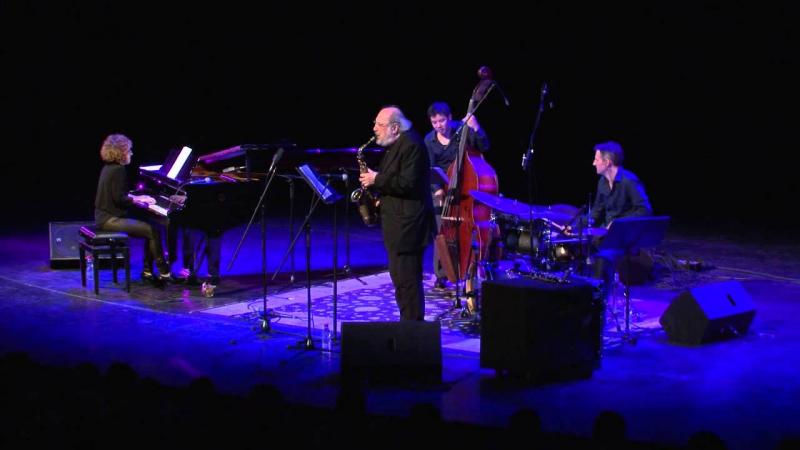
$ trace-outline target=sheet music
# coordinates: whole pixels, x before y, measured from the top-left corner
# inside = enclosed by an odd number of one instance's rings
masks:
[[[185,145],[181,150],[174,163],[167,174],[168,178],[175,180],[178,175],[188,159],[192,152],[191,148]]]

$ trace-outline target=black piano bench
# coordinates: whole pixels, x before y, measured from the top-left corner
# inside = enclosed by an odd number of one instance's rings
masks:
[[[99,296],[99,273],[101,261],[110,260],[114,283],[118,283],[117,274],[118,262],[121,258],[125,271],[125,290],[130,293],[130,265],[129,236],[123,232],[103,231],[93,225],[80,227],[79,233],[82,238],[79,248],[79,252],[82,286],[86,287],[87,254],[91,255],[93,262],[94,293]]]

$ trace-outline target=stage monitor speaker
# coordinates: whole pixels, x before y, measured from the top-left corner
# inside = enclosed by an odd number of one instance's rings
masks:
[[[522,375],[542,381],[567,378],[572,379],[588,377],[599,366],[602,346],[603,314],[604,307],[598,289],[592,284],[577,280],[566,283],[560,283],[524,278],[488,281],[482,283],[482,301],[480,363],[481,367],[490,368],[513,375]]]
[[[659,320],[670,342],[688,345],[697,345],[742,335],[746,333],[755,315],[755,307],[751,297],[738,281],[727,281],[690,289],[677,296],[662,315]]]
[[[93,225],[95,222],[81,221],[73,222],[49,222],[50,268],[74,268],[79,267],[79,245],[81,238],[78,232],[82,226]]]
[[[436,384],[441,382],[442,363],[441,358],[441,332],[439,322],[402,321],[398,322],[342,322],[341,374],[343,381],[366,380],[375,383],[425,383]]]

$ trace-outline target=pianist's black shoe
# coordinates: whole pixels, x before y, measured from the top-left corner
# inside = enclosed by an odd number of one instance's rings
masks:
[[[143,282],[152,284],[154,286],[161,289],[164,289],[168,283],[171,277],[170,273],[162,274],[156,276],[151,272],[147,271],[143,271],[141,277]]]
[[[176,273],[171,275],[171,282],[177,284],[184,284],[193,287],[200,286],[201,282],[199,278],[190,270],[185,268]]]
[[[208,283],[215,286],[219,285],[221,280],[219,276],[210,276],[208,279]]]
[[[168,284],[171,280],[171,274],[168,272],[160,274],[159,273],[158,277],[155,277],[153,281],[153,285],[158,288],[160,289],[164,289]]]
[[[188,279],[177,274],[171,274],[171,279],[170,281],[175,284],[186,284],[187,280]]]
[[[143,271],[141,277],[143,283],[148,284],[163,289],[166,285],[160,279],[160,277],[156,276],[151,272],[147,271]]]

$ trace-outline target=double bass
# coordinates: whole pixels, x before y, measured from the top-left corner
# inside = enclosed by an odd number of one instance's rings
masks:
[[[448,280],[455,283],[475,274],[475,269],[478,263],[487,259],[490,243],[495,229],[490,219],[491,208],[474,200],[469,191],[475,190],[496,195],[499,191],[497,174],[484,158],[481,152],[468,145],[470,128],[466,124],[494,86],[489,68],[484,66],[479,69],[478,74],[481,80],[474,89],[468,105],[467,115],[460,130],[461,134],[457,156],[448,169],[449,181],[447,185],[440,229],[435,241],[436,248]]]

